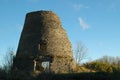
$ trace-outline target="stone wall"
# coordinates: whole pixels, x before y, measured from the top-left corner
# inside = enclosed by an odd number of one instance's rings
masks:
[[[50,11],[35,11],[37,12],[32,12],[27,14],[26,17],[24,27],[22,32],[21,35],[17,52],[16,57],[14,60],[14,65],[13,63],[14,68],[18,69],[19,70],[28,70],[32,72],[33,68],[33,61],[36,57],[37,54],[38,56],[38,45],[42,39],[43,40],[46,41],[47,45],[47,51],[46,51],[49,55],[53,56],[53,62],[51,64],[51,68],[50,66],[51,71],[52,71],[56,73],[60,73],[69,72],[70,70],[74,70],[75,66],[75,64],[73,58],[72,47],[70,42],[67,36],[66,32],[62,27],[59,17],[54,13]]]

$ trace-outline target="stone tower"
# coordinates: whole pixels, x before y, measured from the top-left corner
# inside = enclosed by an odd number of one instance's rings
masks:
[[[72,47],[70,42],[67,36],[66,32],[62,27],[59,17],[54,13],[51,11],[37,11],[35,12],[31,12],[26,15],[25,23],[24,24],[23,31],[22,31],[19,43],[18,48],[16,55],[16,58],[14,59],[13,68],[19,70],[25,71],[32,72],[35,70],[40,71],[40,72],[44,71],[42,66],[42,62],[46,62],[46,61],[51,59],[50,64],[49,62],[49,67],[50,71],[57,73],[66,73],[71,71],[74,70],[75,66],[72,53]],[[43,58],[40,58],[45,56],[47,59],[40,60]]]

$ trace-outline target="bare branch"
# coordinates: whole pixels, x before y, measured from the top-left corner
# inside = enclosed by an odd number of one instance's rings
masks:
[[[8,72],[10,70],[11,70],[13,63],[13,59],[15,55],[14,51],[12,50],[14,49],[9,48],[5,56],[4,61],[4,65],[3,66],[5,71]]]
[[[85,48],[83,44],[80,42],[78,43],[77,44],[75,52],[75,60],[77,64],[80,64],[82,60],[87,58],[86,52],[87,54],[87,48]]]

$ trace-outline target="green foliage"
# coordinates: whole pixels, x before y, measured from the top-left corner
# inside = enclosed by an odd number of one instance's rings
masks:
[[[112,65],[113,72],[120,72],[120,66]]]
[[[120,72],[120,67],[115,65],[113,65],[107,62],[102,62],[98,61],[94,62],[96,61],[84,64],[84,66],[90,69],[94,70],[98,72],[111,72],[109,73],[116,72]]]

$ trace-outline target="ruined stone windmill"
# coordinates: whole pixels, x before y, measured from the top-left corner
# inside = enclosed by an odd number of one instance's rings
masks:
[[[17,70],[27,71],[31,73],[32,72],[36,71],[43,72],[44,70],[42,66],[43,61],[44,62],[48,62],[49,69],[45,69],[56,73],[64,73],[69,72],[73,70],[75,66],[72,53],[72,47],[70,42],[68,39],[67,34],[66,36],[66,31],[62,28],[60,20],[58,16],[54,13],[50,11],[35,11],[37,12],[32,12],[27,14],[26,17],[25,22],[19,43],[18,49],[17,52],[15,60],[14,58],[13,68]]]

